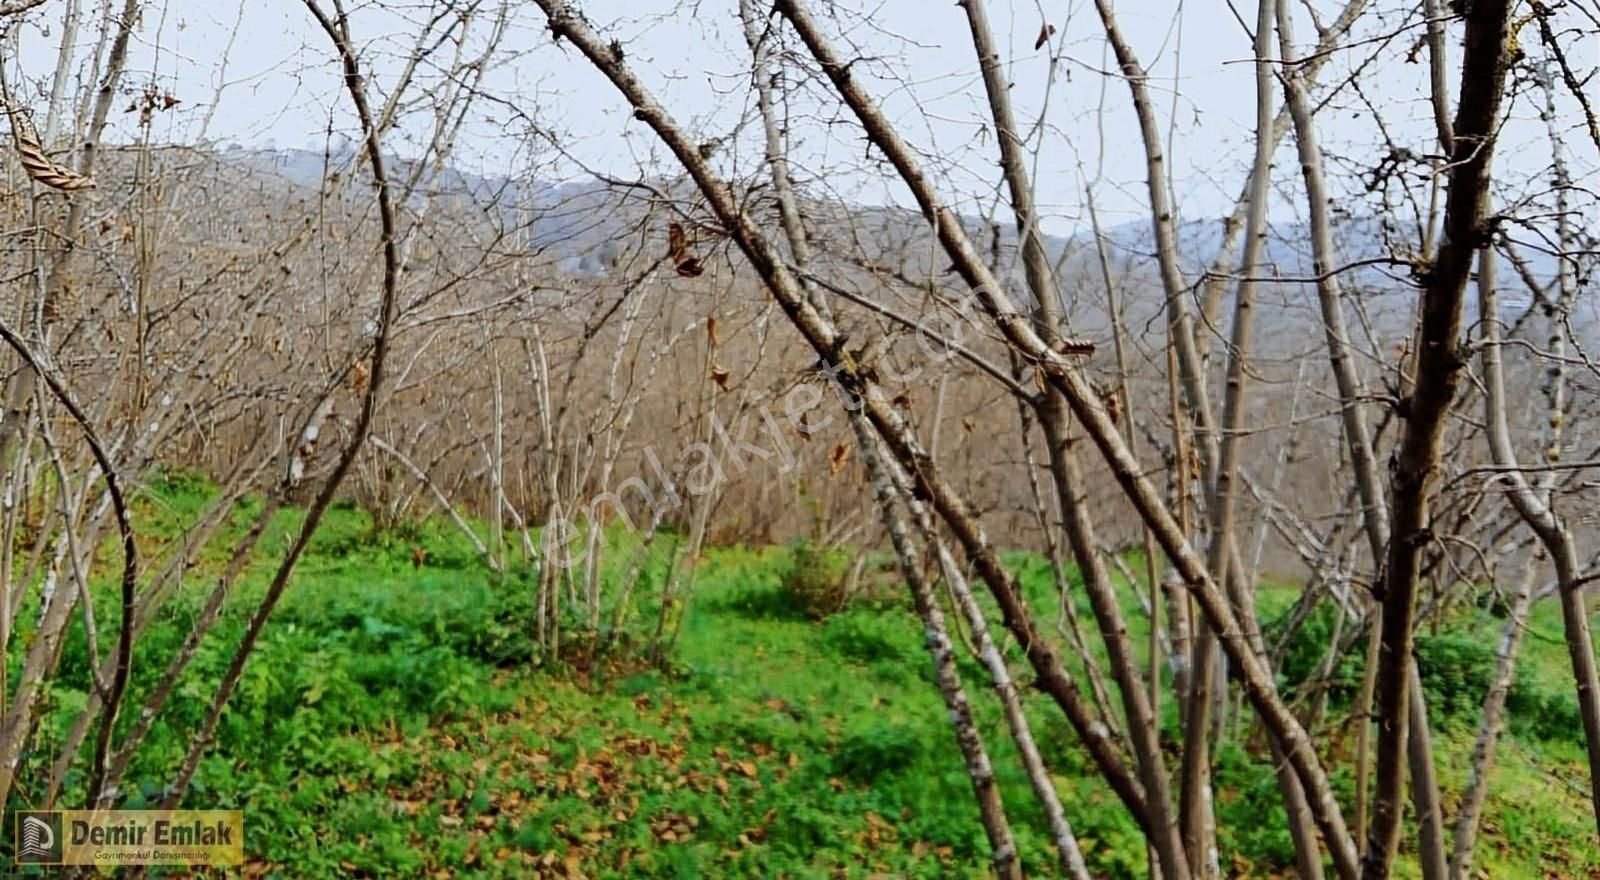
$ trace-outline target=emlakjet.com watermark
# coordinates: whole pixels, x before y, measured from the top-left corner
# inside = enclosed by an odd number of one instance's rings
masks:
[[[15,812],[12,843],[17,865],[241,865],[243,861],[243,820],[241,811],[207,810],[104,810],[24,811]]]

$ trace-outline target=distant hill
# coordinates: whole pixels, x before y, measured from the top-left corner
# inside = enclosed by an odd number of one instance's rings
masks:
[[[662,238],[663,230],[647,228],[649,204],[640,191],[624,190],[600,180],[546,181],[480,176],[450,168],[440,173],[429,191],[460,194],[516,228],[528,246],[547,253],[562,271],[581,277],[603,278],[610,272],[625,242],[640,236]],[[942,259],[922,218],[910,209],[814,202],[807,205],[814,233],[823,245],[892,265],[915,277],[943,277]],[[1164,296],[1156,272],[1154,236],[1148,220],[1133,220],[1105,229],[1106,243],[1131,327],[1157,318]],[[1048,236],[1047,248],[1061,270],[1063,300],[1078,332],[1110,332],[1093,234],[1085,230],[1070,236]],[[1403,333],[1414,305],[1414,288],[1402,265],[1364,265],[1341,274],[1347,295],[1359,303],[1378,330]],[[327,153],[308,150],[223,147],[218,159],[301,186],[318,187],[327,169],[349,166],[354,145],[346,144]],[[1265,346],[1277,341],[1305,341],[1304,331],[1321,330],[1314,285],[1293,281],[1258,285],[1258,323]],[[1339,219],[1335,239],[1345,265],[1401,254],[1414,238],[1374,218]],[[1273,223],[1265,246],[1266,275],[1302,280],[1312,276],[1310,230],[1305,222]],[[1187,277],[1196,285],[1213,262],[1224,238],[1221,218],[1184,220],[1178,228],[1180,260]],[[1508,266],[1500,273],[1507,320],[1518,318],[1534,302],[1523,279]],[[1532,275],[1544,284],[1555,276],[1557,259],[1543,252],[1525,252]],[[1000,226],[1000,261],[1011,266],[1019,259],[1016,234],[1008,218]],[[651,187],[687,204],[697,200],[691,184],[681,180],[649,182]],[[1572,320],[1581,333],[1600,329],[1600,307],[1589,297]],[[391,178],[402,181],[416,169],[410,160],[395,158],[390,165]],[[968,226],[986,250],[991,238],[987,223],[974,217]],[[1475,297],[1469,296],[1468,321],[1476,320]],[[1221,314],[1231,314],[1231,288]],[[770,209],[770,201],[755,200],[758,209]]]

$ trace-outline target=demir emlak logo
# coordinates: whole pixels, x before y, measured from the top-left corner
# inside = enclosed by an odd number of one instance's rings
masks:
[[[16,863],[38,865],[239,865],[243,863],[243,823],[240,811],[212,810],[71,810],[63,811],[17,811],[13,842]]]
[[[17,864],[49,865],[62,863],[63,829],[63,814],[59,811],[17,811],[16,816],[14,836],[15,860]]]

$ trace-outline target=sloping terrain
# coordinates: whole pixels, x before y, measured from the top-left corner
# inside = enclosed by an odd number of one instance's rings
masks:
[[[702,563],[671,658],[659,667],[641,661],[644,645],[619,645],[602,661],[578,644],[564,661],[534,664],[522,622],[530,586],[517,575],[497,583],[445,525],[428,524],[403,535],[376,535],[362,512],[335,510],[251,663],[190,795],[192,806],[244,809],[250,877],[983,877],[986,859],[975,807],[920,642],[920,626],[889,578],[844,612],[814,621],[782,587],[791,554],[784,548],[714,550]],[[1485,823],[1478,868],[1485,877],[1600,877],[1600,855],[1588,846],[1579,738],[1554,608],[1541,608],[1532,627]],[[1141,839],[1048,705],[1034,703],[1035,728],[1091,865],[1107,877],[1144,877]],[[1440,730],[1441,781],[1451,793],[1463,782],[1482,676],[1498,620],[1474,610],[1418,649]],[[1234,737],[1217,758],[1224,863],[1239,876],[1285,876],[1293,858],[1270,771]],[[253,571],[142,754],[128,808],[155,799],[239,633],[265,571],[298,514],[282,513]],[[207,499],[204,485],[175,479],[156,486],[139,504],[145,529],[180,529]],[[964,667],[1004,789],[1026,805],[1026,785],[975,663]],[[139,664],[134,688],[145,687],[176,644],[220,554],[207,553],[193,578],[194,602],[167,615]],[[82,636],[66,648],[63,683],[52,692],[47,727],[63,731],[84,697]],[[1031,873],[1052,874],[1042,817],[1019,807],[1011,818]],[[1041,560],[1020,555],[1013,560],[1039,607],[1050,607],[1048,570]],[[653,621],[662,570],[647,567],[638,619]],[[1262,595],[1263,617],[1269,621],[1292,601],[1294,589],[1280,586]],[[1348,767],[1348,735],[1334,738],[1337,764]],[[1144,625],[1130,596],[1136,639]],[[1336,779],[1348,798],[1348,771]],[[248,522],[249,501],[234,519]]]

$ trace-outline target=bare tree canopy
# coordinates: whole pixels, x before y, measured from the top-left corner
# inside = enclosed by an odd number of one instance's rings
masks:
[[[1257,0],[1256,4],[605,0],[303,0],[295,5],[179,0],[0,1],[0,92],[7,122],[0,355],[0,790],[7,810],[238,809],[263,830],[241,850],[247,876],[663,876],[936,876],[1465,878],[1600,873],[1600,680],[1593,626],[1600,604],[1600,6],[1589,0]],[[906,676],[941,732],[915,763],[869,735],[855,752],[838,716],[863,662],[906,635],[922,646]],[[365,760],[408,738],[464,754],[456,722],[476,727],[484,755],[425,785],[435,758],[351,780],[337,757],[256,759],[238,743],[354,737]],[[707,655],[815,746],[784,752],[769,729],[710,721],[718,700],[696,663]],[[366,830],[294,831],[282,810],[330,810],[319,776],[386,804]],[[636,712],[534,736],[549,686]],[[779,638],[724,629],[734,613],[824,640],[826,674],[801,673]],[[304,618],[361,673],[332,673],[321,650],[275,665]],[[959,829],[917,817],[937,790],[930,766],[960,782]],[[687,746],[621,732],[658,710],[696,729]],[[373,713],[324,729],[324,694],[363,691]],[[430,855],[374,867],[385,827]],[[868,823],[784,844],[775,827],[822,828],[834,810]],[[339,599],[341,576],[404,588]],[[441,708],[458,690],[494,702],[478,714]],[[411,630],[385,622],[386,605],[432,620]],[[1518,803],[1532,777],[1544,800]]]

